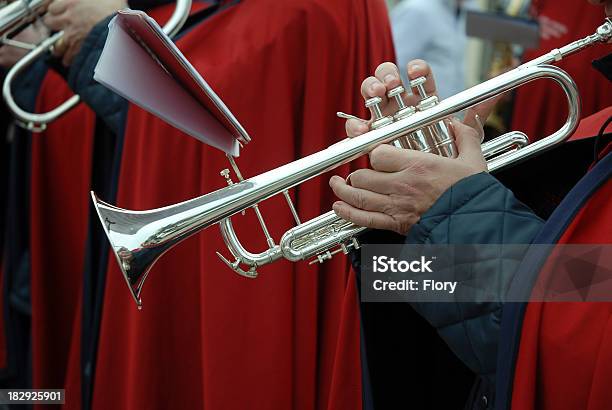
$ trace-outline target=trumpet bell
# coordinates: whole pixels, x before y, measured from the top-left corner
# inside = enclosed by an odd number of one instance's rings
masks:
[[[132,252],[127,249],[120,241],[119,234],[112,228],[117,222],[124,210],[113,206],[101,200],[91,191],[92,200],[100,222],[104,226],[104,231],[110,244],[112,252],[115,256],[119,267],[131,293],[139,309],[141,308],[142,304],[140,297],[141,290],[148,272],[154,263],[151,263],[149,267],[144,269],[139,259],[135,259]],[[134,262],[138,263],[138,269],[135,269]]]
[[[246,202],[241,199],[244,194],[255,196],[262,190],[270,189],[267,186],[253,188],[258,183],[249,181],[244,181],[234,185],[175,205],[144,211],[136,211],[119,208],[102,201],[91,191],[91,197],[96,211],[127,284],[137,305],[141,306],[140,294],[147,275],[154,263],[169,249],[192,234],[208,227],[254,204],[256,200],[252,199]]]
[[[92,200],[98,216],[123,276],[139,309],[142,309],[142,302],[140,297],[143,285],[149,272],[157,260],[168,250],[181,239],[176,238],[165,241],[151,241],[142,243],[142,228],[149,227],[155,218],[159,218],[159,212],[135,212],[116,207],[101,200],[91,191]]]

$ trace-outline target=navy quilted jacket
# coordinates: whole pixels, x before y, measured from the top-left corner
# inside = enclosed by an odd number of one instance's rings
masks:
[[[108,25],[113,16],[109,17],[97,23],[86,37],[70,68],[65,74],[68,83],[73,90],[80,95],[81,99],[93,109],[99,119],[103,120],[107,127],[116,135],[122,134],[128,106],[127,101],[107,88],[96,82],[93,78],[94,69],[99,59],[108,34]],[[58,66],[54,68],[61,70]]]
[[[406,243],[415,244],[528,244],[533,240],[545,222],[538,217],[528,208],[514,197],[513,193],[488,173],[481,173],[461,180],[444,193],[432,207],[410,231],[406,237]],[[501,303],[486,303],[482,304],[470,303],[423,303],[412,306],[431,323],[459,358],[472,370],[477,374],[494,381],[498,339],[502,307]],[[504,282],[508,285],[521,260],[505,261],[505,266],[514,267],[505,271]]]
[[[403,241],[408,244],[530,244],[545,223],[528,208],[517,200],[513,193],[487,172],[465,178],[448,189],[411,229]],[[431,324],[452,350],[478,377],[468,409],[486,408],[493,403],[498,345],[503,304],[499,303],[412,303],[413,308]],[[503,283],[508,286],[521,261],[517,259],[503,261],[509,268],[504,273]],[[354,255],[354,267],[359,271],[359,258]],[[478,261],[473,268],[478,270]]]

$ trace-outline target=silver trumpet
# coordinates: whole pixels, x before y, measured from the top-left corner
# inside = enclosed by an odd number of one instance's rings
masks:
[[[3,84],[2,93],[8,107],[21,126],[32,131],[41,131],[45,129],[47,124],[58,118],[73,108],[81,101],[79,95],[74,95],[54,109],[45,113],[30,113],[19,107],[12,95],[12,84],[15,78],[38,58],[45,53],[53,48],[63,37],[63,30],[50,36],[37,45],[23,43],[12,40],[8,37],[26,25],[39,18],[46,12],[45,4],[47,0],[16,0],[0,9],[0,42],[6,46],[13,46],[31,50],[13,66],[7,74]],[[192,0],[177,0],[174,12],[163,28],[164,32],[171,37],[175,36],[185,23],[191,10]]]
[[[331,211],[302,224],[287,193],[290,188],[368,153],[380,144],[391,143],[397,146],[453,157],[457,155],[453,137],[446,126],[446,121],[457,113],[536,79],[552,79],[562,88],[567,98],[569,115],[559,130],[543,139],[530,144],[525,135],[517,132],[508,133],[482,145],[489,171],[496,171],[551,148],[567,139],[576,129],[580,116],[580,100],[576,84],[566,72],[550,64],[594,44],[609,41],[612,36],[612,20],[608,19],[592,35],[550,52],[515,69],[473,87],[442,101],[425,93],[422,79],[413,80],[409,85],[418,91],[422,101],[415,107],[406,107],[400,95],[405,91],[400,87],[390,91],[388,97],[397,100],[398,110],[394,116],[385,117],[379,108],[380,99],[371,99],[365,102],[373,114],[374,120],[370,131],[356,138],[346,139],[323,150],[254,177],[244,179],[232,158],[230,163],[237,179],[236,183],[231,179],[229,169],[220,172],[228,183],[227,187],[178,204],[146,211],[133,211],[119,208],[103,202],[92,192],[92,198],[100,220],[134,299],[140,309],[142,287],[154,263],[166,252],[183,240],[212,225],[219,224],[223,239],[233,257],[232,261],[217,253],[230,268],[242,276],[256,278],[257,268],[283,258],[292,261],[314,259],[311,263],[322,262],[341,252],[345,254],[359,247],[358,236],[364,229],[340,218]],[[278,244],[271,238],[257,204],[277,194],[282,194],[286,197],[297,224],[285,233]],[[231,216],[253,207],[266,237],[269,248],[260,253],[251,253],[243,247],[233,228]]]

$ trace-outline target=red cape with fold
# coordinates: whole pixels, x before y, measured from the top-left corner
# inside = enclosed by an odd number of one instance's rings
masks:
[[[31,261],[32,341],[32,375],[34,388],[66,388],[66,408],[81,409],[80,391],[81,317],[81,304],[83,280],[84,253],[87,234],[90,201],[89,197],[96,115],[82,102],[76,108],[49,124],[45,131],[33,134],[32,141],[30,248]],[[36,112],[47,112],[74,94],[64,80],[55,71],[49,70],[37,96]],[[163,22],[171,14],[174,5],[157,8],[151,15]]]
[[[538,140],[559,129],[567,117],[567,104],[565,95],[558,85],[551,81],[540,80],[517,88],[513,116],[512,129],[525,132],[533,140]],[[535,2],[535,10],[539,15],[546,16],[567,26],[567,33],[559,38],[541,41],[539,48],[526,51],[522,61],[528,61],[554,49],[591,34],[604,22],[603,7],[590,5],[586,1],[572,0],[540,0]],[[591,61],[604,56],[610,52],[609,46],[601,44],[587,49],[554,64],[569,73],[578,85],[582,101],[582,116],[586,117],[612,104],[612,86],[606,78],[591,67]]]
[[[260,268],[260,277],[252,281],[234,274],[216,257],[215,250],[227,254],[217,227],[211,227],[168,252],[153,268],[143,289],[143,311],[138,311],[112,256],[108,270],[94,394],[94,409],[119,408],[292,409],[361,409],[359,318],[356,284],[347,259],[341,256],[322,266],[281,262]],[[344,137],[344,122],[334,116],[338,110],[366,116],[359,90],[360,83],[382,61],[394,59],[386,8],[383,0],[293,1],[264,0],[239,2],[201,24],[178,41],[178,45],[254,138],[237,160],[244,175],[250,177],[322,149]],[[145,209],[172,204],[225,186],[219,171],[228,167],[224,154],[200,143],[141,110],[131,106],[129,111],[117,206],[134,209]],[[292,193],[303,221],[329,210],[334,198],[324,176],[301,186]],[[275,239],[294,224],[282,197],[263,202],[260,208]],[[233,217],[239,236],[251,252],[264,250],[265,242],[252,212]],[[344,166],[337,172],[346,176],[350,167]]]
[[[80,300],[82,293],[82,275],[89,208],[87,193],[90,187],[91,163],[95,123],[95,115],[85,104],[79,104],[76,108],[49,125],[45,132],[32,134],[32,151],[30,227],[31,283],[32,320],[31,324],[33,388],[67,388],[67,404],[80,403],[79,365],[81,317],[80,313]],[[73,94],[63,79],[53,71],[49,71],[42,85],[37,98],[37,112],[49,111]]]
[[[530,303],[526,311],[515,373],[512,401],[512,409],[523,410],[572,410],[576,409],[593,410],[608,410],[612,401],[612,390],[609,385],[612,378],[612,303]],[[588,201],[575,217],[560,239],[558,244],[612,244],[612,180],[607,180]],[[597,114],[581,122],[580,133],[596,135],[603,122]]]

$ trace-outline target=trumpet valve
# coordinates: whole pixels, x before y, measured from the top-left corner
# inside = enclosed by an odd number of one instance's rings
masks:
[[[380,108],[380,104],[383,100],[379,97],[374,97],[369,99],[365,101],[365,106],[370,109],[374,117],[374,119],[371,125],[371,129],[377,129],[393,123],[393,119],[388,116],[384,116]]]
[[[433,143],[427,135],[421,130],[417,130],[409,135],[408,140],[409,140],[411,149],[414,149],[422,152],[429,153],[437,153],[434,147]]]
[[[415,113],[416,109],[412,106],[406,106],[406,105],[401,95],[405,92],[405,87],[401,86],[396,87],[389,91],[387,95],[389,99],[394,98],[398,107],[398,111],[394,114],[393,118],[397,121],[407,117]]]
[[[425,127],[424,132],[426,136],[425,139],[421,139],[425,148],[431,152],[447,157],[455,158],[458,154],[453,136],[444,121],[440,121],[432,125]],[[419,77],[409,82],[411,87],[416,89],[421,99],[417,107],[420,112],[435,107],[439,102],[438,97],[434,95],[429,96],[425,89],[426,77]]]
[[[422,111],[431,108],[438,104],[438,98],[435,96],[429,96],[425,89],[426,77],[419,77],[409,82],[412,89],[416,89],[418,93],[421,100],[417,106],[418,111]]]
[[[395,99],[396,103],[398,107],[398,111],[393,115],[393,119],[396,121],[406,118],[414,114],[416,111],[415,107],[406,105],[401,95],[406,91],[404,87],[401,85],[392,89],[386,94],[389,99]],[[392,142],[392,144],[396,147],[404,149],[411,149],[412,147],[409,137],[403,136]]]

